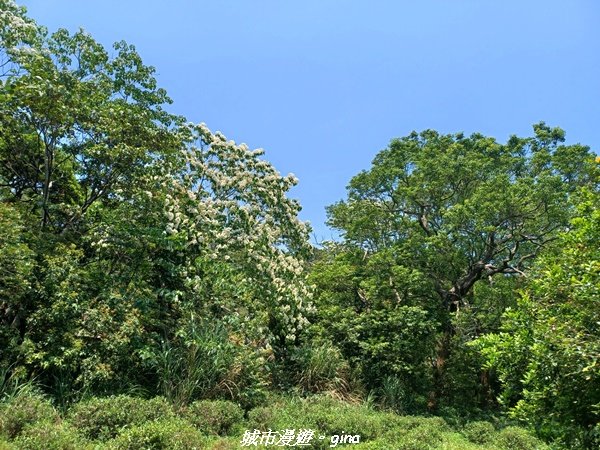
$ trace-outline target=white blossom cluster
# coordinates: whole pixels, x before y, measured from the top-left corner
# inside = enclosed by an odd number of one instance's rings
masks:
[[[299,203],[286,196],[288,190],[298,182],[294,175],[281,176],[269,163],[261,159],[262,149],[252,151],[244,144],[238,145],[228,140],[219,132],[213,133],[203,124],[196,125],[190,124],[182,132],[187,145],[183,152],[186,168],[184,173],[171,179],[173,186],[164,203],[166,222],[165,234],[184,238],[195,253],[214,261],[226,264],[244,273],[244,282],[257,297],[253,303],[260,309],[247,314],[274,316],[284,331],[286,341],[293,342],[301,329],[307,325],[306,313],[311,310],[310,290],[305,282],[304,256],[309,249],[308,240],[309,226],[298,219]],[[201,274],[195,274],[194,261],[190,260],[185,272],[188,277],[187,282],[191,289],[201,289]]]
[[[15,51],[19,49],[10,46],[19,44],[21,40],[25,39],[27,35],[36,30],[37,28],[34,22],[30,19],[26,18],[24,8],[20,7],[12,0],[0,0],[0,47],[3,48],[9,47],[8,51]]]

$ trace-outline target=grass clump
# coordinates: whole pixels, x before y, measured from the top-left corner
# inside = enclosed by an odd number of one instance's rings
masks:
[[[294,384],[305,394],[310,393],[314,394],[328,392],[335,393],[342,398],[347,397],[350,392],[350,388],[351,384],[349,378],[350,368],[338,349],[331,345],[323,344],[314,346],[306,346],[297,348],[292,351],[291,359],[296,363],[298,369],[293,377]]]

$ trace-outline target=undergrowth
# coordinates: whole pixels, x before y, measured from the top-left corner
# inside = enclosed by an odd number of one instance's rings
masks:
[[[549,448],[526,430],[513,426],[501,427],[498,422],[475,421],[458,426],[450,424],[441,417],[408,416],[377,409],[372,405],[363,403],[351,403],[323,395],[307,397],[271,396],[266,403],[245,411],[235,402],[220,400],[208,400],[198,401],[184,407],[174,406],[162,397],[147,399],[122,395],[103,398],[93,398],[77,403],[64,413],[56,409],[49,400],[37,394],[24,391],[0,402],[0,449],[166,449],[204,449],[223,450],[243,448],[242,442],[252,442],[252,435],[257,436],[256,444],[249,447],[275,447],[288,437],[288,445],[304,443],[311,444],[303,448],[324,449],[342,447],[357,449],[422,450],[435,449],[458,450],[533,450]],[[271,440],[263,440],[269,429],[272,436]],[[301,434],[307,439],[298,440]]]

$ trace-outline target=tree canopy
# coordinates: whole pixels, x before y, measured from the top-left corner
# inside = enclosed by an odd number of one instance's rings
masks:
[[[410,264],[428,276],[448,308],[461,305],[477,280],[499,274],[521,274],[526,271],[533,258],[566,226],[573,209],[571,196],[577,188],[594,182],[598,169],[589,148],[581,145],[562,145],[564,134],[563,130],[540,123],[534,126],[535,136],[530,138],[511,137],[505,145],[476,133],[468,138],[461,134],[441,135],[434,131],[427,131],[392,141],[389,147],[377,155],[370,170],[361,172],[350,181],[347,199],[329,207],[329,224],[341,231],[345,243],[362,248],[367,254],[390,248],[409,254]]]

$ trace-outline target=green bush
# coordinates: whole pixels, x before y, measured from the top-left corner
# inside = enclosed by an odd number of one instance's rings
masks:
[[[12,444],[0,438],[0,450],[15,450],[15,446]]]
[[[183,410],[183,414],[186,419],[204,433],[210,435],[228,435],[236,425],[240,425],[243,420],[244,413],[240,406],[230,401],[214,400],[195,401],[188,407]]]
[[[214,441],[210,442],[206,448],[212,450],[237,450],[240,448],[240,444],[241,440],[239,436],[237,437],[232,437],[219,439]]]
[[[174,414],[171,406],[164,398],[158,397],[148,400],[121,395],[104,398],[93,398],[87,401],[79,403],[72,408],[68,416],[70,422],[85,436],[90,439],[107,440],[116,436],[122,428],[158,419],[172,418]]]
[[[593,430],[600,421],[600,368],[598,361],[600,330],[598,323],[600,272],[600,196],[596,190],[592,192],[585,190],[578,193],[583,201],[578,208],[578,216],[571,221],[570,231],[559,236],[552,252],[548,252],[538,261],[519,296],[516,306],[504,313],[500,331],[480,337],[475,343],[485,358],[486,365],[494,370],[501,382],[501,402],[508,407],[510,415],[534,428],[539,436],[549,441],[558,441],[568,448],[600,448],[600,438]]]
[[[470,442],[478,444],[484,444],[493,443],[496,436],[496,431],[494,427],[490,422],[480,421],[474,421],[466,424],[462,429],[462,433]]]
[[[360,435],[360,444],[355,448],[376,449],[391,449],[414,450],[436,448],[469,449],[477,447],[452,430],[445,420],[439,417],[400,416],[393,413],[374,410],[365,405],[355,405],[326,397],[319,396],[306,399],[279,399],[269,405],[253,409],[248,416],[248,428],[252,429],[282,431],[280,430],[307,428],[315,431],[315,436],[326,436],[323,440],[313,439],[311,448],[328,449],[332,443],[330,439],[335,435]],[[343,447],[344,443],[340,443],[335,447]],[[451,441],[455,445],[447,444]]]
[[[384,439],[379,439],[368,441],[363,442],[361,438],[361,442],[359,444],[355,444],[347,448],[354,450],[370,450],[391,449],[395,449],[394,445],[389,441]],[[340,445],[336,447],[342,447]]]
[[[110,448],[117,450],[184,450],[203,449],[208,448],[208,439],[186,421],[175,418],[146,422],[132,427],[122,431],[122,433],[109,444]]]
[[[438,447],[441,443],[443,439],[443,433],[438,429],[427,426],[421,426],[407,432],[399,441],[395,443],[397,450],[426,450]]]
[[[44,421],[27,426],[17,438],[14,442],[16,447],[21,450],[76,450],[92,448],[91,444],[85,442],[73,427],[66,422],[56,423]]]
[[[382,435],[393,427],[399,424],[397,420],[398,416],[390,413],[377,413],[364,406],[344,407],[339,406],[330,410],[329,411],[327,406],[321,404],[316,407],[312,407],[307,410],[307,414],[312,415],[317,421],[326,436],[346,434],[355,435],[360,435],[362,440],[370,440]]]
[[[402,423],[402,417],[391,413],[377,412],[363,405],[353,405],[329,397],[318,396],[306,399],[282,399],[267,406],[256,408],[249,413],[248,422],[248,428],[252,429],[281,431],[287,429],[311,429],[315,431],[315,436],[326,436],[324,440],[312,439],[313,448],[321,449],[330,448],[330,437],[334,435],[360,435],[361,442],[372,440],[384,435],[395,427]]]
[[[0,435],[4,435],[10,439],[16,438],[27,425],[42,421],[57,421],[59,418],[58,414],[51,404],[42,397],[34,395],[20,395],[12,398],[9,402],[0,404]]]
[[[547,449],[548,447],[532,435],[525,429],[513,426],[509,426],[501,430],[498,434],[495,444],[499,447],[506,450],[536,450]]]
[[[400,450],[423,450],[433,448],[437,448],[441,443],[445,433],[452,431],[447,423],[440,417],[416,417],[407,416],[399,418],[394,427],[387,431],[383,437],[388,442],[393,444],[392,448]]]

